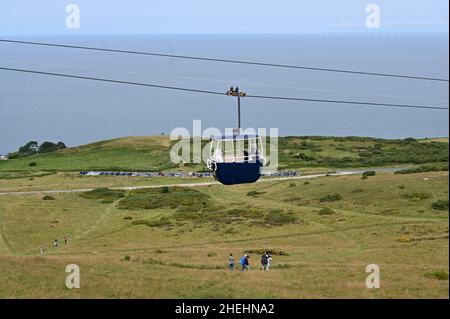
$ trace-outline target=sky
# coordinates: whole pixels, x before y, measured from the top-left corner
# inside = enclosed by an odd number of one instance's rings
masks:
[[[448,32],[449,20],[449,0],[318,0],[314,1],[298,0],[254,0],[236,1],[204,0],[132,0],[122,1],[100,0],[0,0],[0,35],[58,35],[81,34],[132,34],[209,33],[287,33],[336,32]],[[367,28],[366,21],[368,14],[365,9],[370,3],[379,7],[379,28]],[[66,21],[71,12],[66,13],[66,5],[76,4],[79,9],[79,27],[73,27],[75,20],[71,20],[71,28],[67,27]]]

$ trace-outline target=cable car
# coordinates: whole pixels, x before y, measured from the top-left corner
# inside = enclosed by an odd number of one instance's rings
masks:
[[[260,168],[266,165],[267,160],[264,154],[264,150],[262,140],[260,136],[256,135],[242,134],[239,133],[228,136],[225,135],[212,137],[210,145],[210,156],[207,162],[207,167],[212,170],[216,179],[221,183],[225,185],[230,185],[256,182],[261,176]]]

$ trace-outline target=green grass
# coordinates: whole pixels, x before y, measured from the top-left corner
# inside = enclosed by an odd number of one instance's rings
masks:
[[[408,165],[414,166],[400,174],[378,172],[363,180],[360,176],[331,176],[302,181],[274,181],[249,185],[224,186],[218,185],[190,188],[175,187],[171,184],[212,181],[208,178],[151,178],[124,176],[81,176],[72,172],[80,170],[116,170],[139,171],[180,170],[192,171],[205,169],[202,165],[172,165],[169,158],[170,140],[166,137],[132,137],[110,140],[16,160],[0,161],[0,192],[29,191],[64,189],[94,189],[81,193],[63,193],[19,195],[0,195],[0,298],[344,298],[448,298],[449,237],[448,202],[448,139],[388,140],[357,137],[312,137],[280,137],[279,144],[280,168],[293,168],[308,172],[327,171],[333,168]],[[83,288],[70,290],[64,287],[66,264],[80,265]],[[250,263],[254,270],[244,274],[227,270],[227,260],[232,252],[237,262],[243,253],[251,254]],[[365,267],[372,263],[381,265],[381,289],[365,289]],[[273,255],[272,272],[258,272],[260,255],[268,249]],[[112,187],[171,185],[166,187],[124,191]],[[62,242],[63,236],[69,236],[69,243],[56,248],[51,245],[56,237]],[[45,245],[45,256],[39,256],[39,245]]]
[[[172,187],[168,188],[164,187],[160,189],[142,189],[131,191],[129,193],[125,198],[119,201],[118,206],[121,209],[126,209],[130,210],[137,209],[154,209],[161,208],[174,209],[180,207],[188,208],[190,211],[203,210],[207,210],[210,204],[210,200],[209,196],[195,189],[189,188]]]
[[[228,187],[220,185],[193,188],[194,192],[174,197],[185,198],[182,203],[171,204],[170,195],[182,190],[170,186],[163,194],[162,189],[140,192],[130,191],[108,203],[102,203],[103,197],[84,198],[75,193],[53,193],[54,200],[42,200],[42,194],[0,196],[0,259],[2,283],[0,289],[1,298],[265,298],[448,298],[448,279],[444,278],[449,266],[448,210],[433,210],[432,204],[448,197],[448,172],[429,172],[415,174],[378,173],[365,181],[359,176],[331,176],[314,179],[307,185],[282,181]],[[139,207],[120,208],[119,202],[134,195],[154,196],[164,204],[146,209]],[[247,273],[227,271],[227,262],[230,252],[238,260],[243,253],[248,253],[253,270]],[[81,289],[68,290],[64,285],[66,275],[65,266],[73,263],[79,265],[81,272]],[[381,269],[381,289],[365,289],[366,265],[376,263]],[[260,256],[265,249],[273,253],[272,272],[258,272]],[[66,182],[63,175],[36,177],[36,184],[57,187]],[[69,236],[69,244],[54,248],[51,241]],[[321,202],[320,198],[341,193],[341,200]],[[39,245],[46,246],[44,257],[39,256]],[[334,214],[320,214],[323,209],[332,209]],[[29,181],[23,178],[14,181],[26,185]],[[91,183],[104,183],[103,179],[93,179]],[[251,191],[258,192],[259,196],[246,196]],[[206,199],[206,208],[198,204]]]
[[[360,137],[328,137],[309,136],[305,137],[280,137],[278,141],[280,169],[286,169],[366,167],[407,164],[428,165],[423,169],[442,170],[449,170],[445,165],[448,161],[448,141],[442,140],[391,140]],[[91,144],[60,150],[55,152],[6,161],[0,161],[0,178],[12,178],[16,176],[10,172],[27,174],[31,172],[96,170],[119,171],[153,171],[176,170],[193,171],[206,170],[205,164],[175,165],[170,160],[169,152],[170,148],[176,141],[170,141],[168,137],[161,136],[151,137],[128,137],[98,142]]]

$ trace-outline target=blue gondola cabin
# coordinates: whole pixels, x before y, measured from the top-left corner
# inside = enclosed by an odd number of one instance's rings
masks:
[[[230,185],[256,182],[261,177],[261,167],[266,165],[266,159],[264,155],[264,151],[261,137],[257,135],[242,134],[228,136],[224,135],[211,138],[210,149],[210,157],[207,161],[208,168],[213,171],[216,179],[224,185]]]

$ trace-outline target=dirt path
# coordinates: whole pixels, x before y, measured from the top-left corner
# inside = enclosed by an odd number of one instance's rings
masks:
[[[312,179],[321,177],[330,176],[339,176],[361,174],[361,170],[351,170],[347,171],[342,171],[334,173],[328,174],[320,174],[300,176],[289,177],[267,178],[262,178],[256,182],[258,183],[264,183],[280,181]],[[212,182],[194,183],[178,184],[156,185],[139,186],[123,187],[114,187],[110,189],[116,189],[131,190],[152,188],[173,187],[197,187],[213,185],[220,185],[220,182]],[[5,195],[28,195],[43,194],[66,193],[71,193],[84,192],[93,190],[93,188],[87,188],[85,189],[81,189],[61,190],[63,189],[55,190],[24,191],[14,192],[0,192],[0,196]],[[383,171],[387,172],[391,172],[393,170],[388,168]]]

